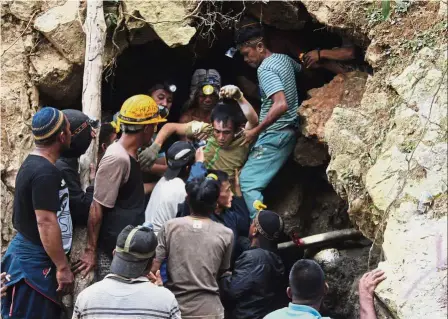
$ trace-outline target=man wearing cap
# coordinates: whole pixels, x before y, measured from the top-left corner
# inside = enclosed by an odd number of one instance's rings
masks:
[[[187,103],[186,110],[181,116],[179,122],[182,123],[187,123],[194,120],[202,122],[210,123],[210,115],[217,102],[219,97],[218,94],[221,87],[221,77],[217,70],[211,69],[207,70],[203,69],[198,69],[193,74],[190,92],[190,99]]]
[[[145,221],[150,222],[153,226],[156,236],[166,221],[176,217],[177,210],[179,204],[185,201],[186,194],[185,185],[185,181],[188,177],[189,171],[189,166],[194,163],[195,155],[195,150],[190,142],[178,141],[169,148],[167,154],[167,158],[168,168],[164,175],[155,186],[145,212]]]
[[[35,140],[35,148],[22,164],[16,177],[13,216],[13,226],[18,232],[11,242],[2,260],[1,269],[10,275],[9,281],[4,284],[8,287],[6,296],[2,296],[1,309],[2,318],[59,318],[62,310],[60,301],[61,295],[70,291],[74,280],[66,254],[71,250],[72,236],[72,222],[69,209],[68,189],[59,171],[55,166],[55,162],[63,151],[69,148],[71,139],[70,124],[61,111],[51,107],[44,107],[33,116],[32,123],[32,130]]]
[[[69,193],[69,206],[74,225],[86,225],[89,213],[90,206],[93,199],[93,185],[95,174],[95,168],[92,163],[90,170],[90,181],[91,185],[87,187],[85,191],[81,188],[79,169],[79,157],[86,152],[92,140],[96,135],[94,128],[97,128],[98,121],[91,120],[88,116],[78,110],[72,109],[67,109],[62,111],[66,117],[70,124],[71,136],[71,141],[70,148],[61,152],[61,157],[57,160],[55,165],[60,171],[68,187]]]
[[[117,318],[157,318],[180,319],[181,315],[175,296],[167,289],[152,283],[148,277],[153,277],[149,273],[157,244],[157,237],[149,226],[133,226],[129,225],[122,230],[118,236],[109,273],[103,280],[92,285],[80,293],[76,301],[72,319]]]
[[[96,278],[100,280],[108,273],[112,258],[112,254],[118,235],[125,226],[130,225],[136,226],[144,222],[145,198],[142,174],[137,157],[138,149],[150,142],[158,123],[167,121],[160,116],[158,107],[152,98],[146,95],[135,95],[125,101],[118,116],[117,123],[123,133],[118,141],[109,146],[99,165],[95,180],[94,195],[89,215],[88,226],[88,240],[84,255],[74,266],[75,272],[82,272],[86,274],[96,266],[97,254],[100,259],[97,269]]]
[[[247,161],[241,173],[241,187],[247,205],[251,212],[251,218],[255,218],[256,210],[253,205],[257,201],[263,201],[262,192],[267,186],[286,161],[294,148],[296,140],[297,114],[299,102],[295,77],[295,73],[301,71],[301,65],[288,56],[283,54],[272,53],[267,46],[263,31],[259,23],[247,23],[237,30],[235,40],[238,48],[246,63],[257,69],[262,102],[259,123],[255,128],[244,131],[245,142],[250,144],[255,143],[252,147]]]
[[[251,248],[242,253],[235,263],[233,273],[227,272],[220,279],[220,294],[224,304],[227,305],[226,310],[230,312],[232,318],[247,319],[260,319],[270,312],[275,309],[275,302],[285,270],[281,258],[276,254],[277,242],[283,230],[283,220],[276,213],[266,210],[262,210],[257,214],[250,227],[249,234],[251,241]]]

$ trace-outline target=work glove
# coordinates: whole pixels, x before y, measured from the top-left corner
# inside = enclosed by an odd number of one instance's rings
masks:
[[[242,92],[237,86],[233,85],[226,85],[220,89],[219,96],[221,98],[229,98],[239,101],[243,98],[243,94]]]
[[[160,144],[154,143],[152,145],[139,153],[138,158],[142,169],[149,169],[154,163],[158,157],[158,154],[161,148]]]

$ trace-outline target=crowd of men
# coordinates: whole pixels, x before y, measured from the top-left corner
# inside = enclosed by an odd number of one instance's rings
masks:
[[[303,65],[286,55],[269,51],[261,26],[250,24],[240,27],[235,39],[237,47],[247,63],[257,69],[262,104],[259,116],[239,88],[233,85],[222,86],[217,70],[197,70],[193,77],[190,99],[178,123],[166,123],[175,90],[167,83],[157,84],[145,94],[135,95],[126,100],[111,123],[101,123],[99,131],[98,167],[90,166],[90,185],[84,190],[80,183],[78,160],[96,136],[99,124],[79,111],[44,107],[33,116],[31,127],[35,141],[35,148],[22,164],[17,175],[14,202],[13,226],[17,231],[2,260],[1,314],[3,318],[61,318],[64,314],[61,296],[71,292],[75,274],[95,271],[95,283],[79,294],[73,312],[74,318],[321,318],[319,311],[328,288],[322,268],[312,260],[298,260],[289,272],[289,286],[285,294],[292,301],[283,309],[281,288],[286,269],[277,252],[277,243],[283,231],[283,219],[263,204],[263,191],[287,160],[296,143],[298,97],[295,74],[301,71]],[[359,286],[362,319],[376,318],[373,303],[373,290],[385,277],[382,271],[377,270],[362,276]],[[88,236],[83,256],[78,260],[70,260],[74,224],[87,226]],[[144,183],[144,173],[158,176],[156,183]],[[321,60],[313,50],[305,61]],[[178,141],[165,146],[173,135],[178,135]],[[144,199],[150,193],[149,203]]]

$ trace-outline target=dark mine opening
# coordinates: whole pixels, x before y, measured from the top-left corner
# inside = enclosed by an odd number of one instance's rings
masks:
[[[177,89],[170,115],[169,120],[176,121],[179,117],[183,105],[188,98],[191,78],[193,71],[200,68],[209,69],[216,69],[220,73],[222,85],[233,84],[241,87],[251,103],[258,110],[260,101],[258,89],[253,89],[257,84],[256,70],[247,65],[239,53],[232,58],[225,56],[227,50],[234,46],[233,37],[233,30],[223,29],[216,31],[216,37],[212,42],[197,35],[190,42],[187,46],[171,48],[160,40],[155,40],[139,45],[132,45],[117,57],[116,65],[112,70],[103,76],[102,97],[104,115],[109,116],[118,111],[124,101],[130,96],[137,94],[145,94],[151,86],[161,81],[168,81],[176,85]],[[268,45],[273,52],[287,54],[298,61],[300,53],[307,52],[317,48],[321,49],[330,49],[354,44],[322,25],[310,19],[305,24],[303,29],[287,31],[264,25]],[[336,73],[320,68],[311,70],[305,69],[297,77],[297,87],[300,100],[307,99],[307,90],[320,87],[332,80]],[[357,58],[352,62],[367,72],[372,72],[371,68],[364,61],[363,49],[356,46]]]

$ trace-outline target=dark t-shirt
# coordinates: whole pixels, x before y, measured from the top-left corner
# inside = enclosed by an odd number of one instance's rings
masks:
[[[13,217],[13,225],[15,229],[32,242],[39,245],[42,245],[38,229],[35,210],[42,210],[51,211],[57,214],[58,218],[58,222],[61,229],[64,250],[67,252],[71,249],[72,235],[72,222],[69,207],[68,189],[58,169],[44,157],[36,155],[29,155],[22,164],[16,178],[16,186],[14,198]]]

